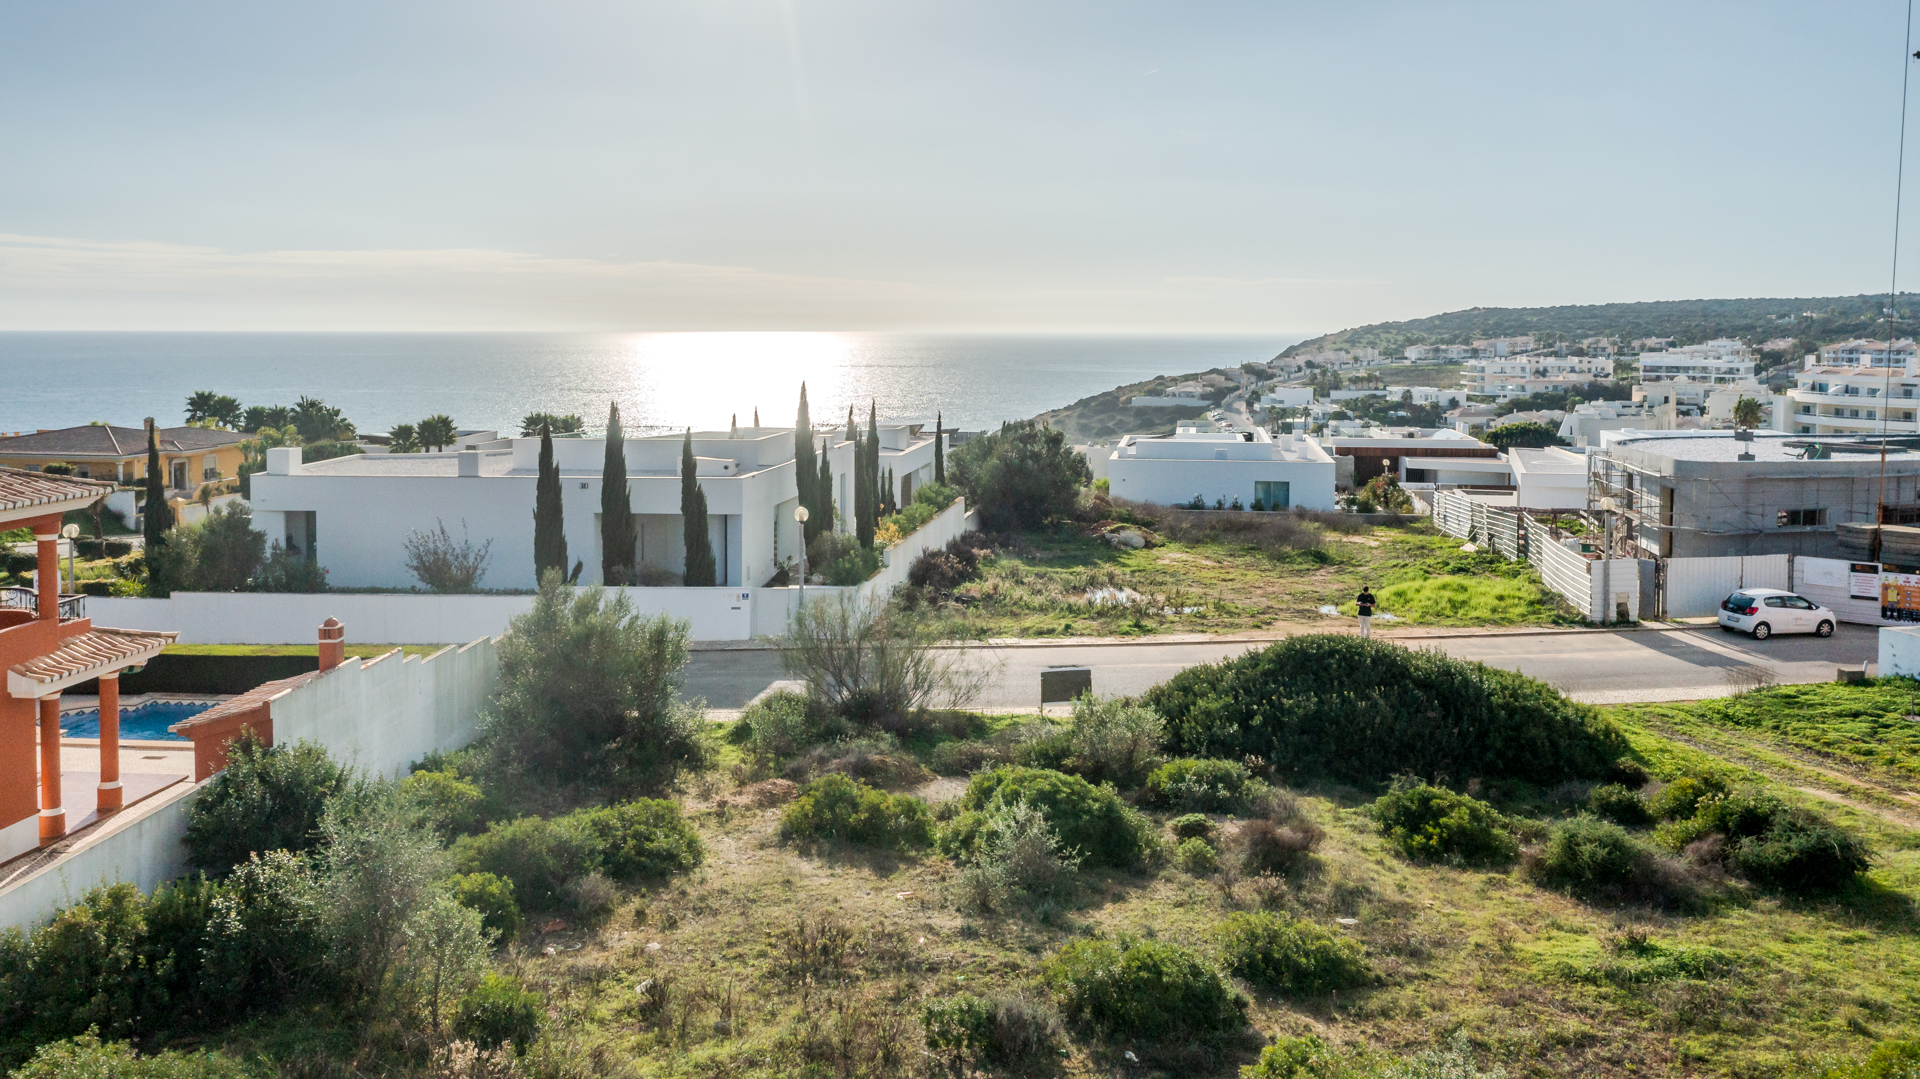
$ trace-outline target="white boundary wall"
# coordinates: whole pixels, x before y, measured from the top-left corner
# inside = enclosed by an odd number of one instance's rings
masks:
[[[1785,554],[1772,555],[1672,558],[1666,561],[1666,614],[1669,619],[1718,615],[1720,604],[1733,592],[1744,587],[1791,589],[1789,556]]]
[[[311,644],[315,627],[331,616],[349,626],[354,641],[399,644],[453,644],[505,633],[511,618],[531,608],[534,596],[331,593],[310,594],[266,593],[177,593],[166,599],[87,597],[87,614],[98,625],[129,629],[177,630],[181,644]],[[800,588],[747,588],[623,587],[639,611],[688,620],[695,641],[742,641],[783,632]],[[862,596],[884,594],[904,583],[912,563],[925,551],[943,546],[973,526],[963,498],[884,552],[880,572],[858,587]],[[826,595],[842,589],[813,587],[808,592]]]
[[[1904,676],[1909,677],[1920,677],[1920,626],[1907,625],[1898,627],[1889,626],[1883,627],[1878,631],[1877,672],[1880,677]]]
[[[0,929],[15,928],[29,930],[47,923],[62,909],[78,901],[90,888],[124,881],[136,885],[144,894],[188,872],[182,842],[188,823],[188,809],[201,788],[188,781],[153,796],[162,803],[119,830],[85,839],[64,857],[0,892]]]

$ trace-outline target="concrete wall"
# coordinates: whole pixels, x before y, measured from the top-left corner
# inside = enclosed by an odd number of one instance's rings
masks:
[[[133,883],[144,893],[187,873],[183,840],[187,829],[189,810],[201,787],[184,782],[153,797],[155,804],[139,803],[129,809],[143,815],[114,831],[80,839],[72,850],[53,863],[0,891],[0,929],[15,928],[26,930],[46,924],[62,909],[73,904],[92,888],[122,882]]]
[[[1211,460],[1132,458],[1116,456],[1107,463],[1111,497],[1165,505],[1187,504],[1197,493],[1209,506],[1218,498],[1248,506],[1255,500],[1256,481],[1280,481],[1290,483],[1290,508],[1329,510],[1335,509],[1335,466],[1333,461],[1265,460]]]
[[[1895,627],[1881,627],[1878,633],[1878,676],[1883,677],[1901,676],[1920,679],[1920,627],[1911,626]]]
[[[883,596],[905,583],[912,564],[924,552],[942,547],[965,532],[977,530],[977,518],[966,507],[964,498],[958,498],[947,509],[882,553],[882,567],[873,578],[855,587],[809,586],[803,590],[808,604],[827,596],[853,592],[864,598]],[[752,631],[757,638],[783,635],[793,614],[800,605],[802,588],[788,586],[753,590]]]
[[[338,667],[270,701],[276,745],[309,740],[324,746],[334,759],[377,775],[396,777],[433,750],[460,748],[476,738],[480,715],[498,680],[498,658],[495,638],[487,637],[425,657],[390,654],[370,659],[349,658]]]

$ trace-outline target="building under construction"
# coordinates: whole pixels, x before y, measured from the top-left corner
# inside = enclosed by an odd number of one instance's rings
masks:
[[[1726,431],[1679,435],[1673,432],[1636,432],[1613,436],[1589,457],[1589,505],[1598,509],[1609,496],[1614,500],[1615,553],[1627,556],[1667,558],[1784,554],[1896,563],[1920,560],[1920,526],[1920,506],[1920,446],[1912,438],[1878,441],[1819,440],[1771,433]]]

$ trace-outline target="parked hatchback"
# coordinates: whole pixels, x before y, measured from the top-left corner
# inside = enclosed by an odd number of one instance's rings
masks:
[[[1732,593],[1721,605],[1718,621],[1723,630],[1748,632],[1758,639],[1765,639],[1776,633],[1813,633],[1824,638],[1832,635],[1838,618],[1833,611],[1793,593],[1779,589],[1749,588]]]

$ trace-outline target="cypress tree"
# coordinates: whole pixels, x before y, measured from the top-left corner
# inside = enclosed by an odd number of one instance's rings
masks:
[[[819,468],[818,481],[815,489],[819,510],[814,516],[821,520],[819,533],[833,532],[837,507],[833,497],[833,478],[829,456],[823,452],[819,458]],[[814,521],[810,517],[809,526]]]
[[[169,532],[173,523],[172,513],[165,496],[165,482],[157,441],[157,429],[154,419],[150,417],[145,420],[149,437],[143,534],[145,538],[145,562],[147,567],[150,594],[163,596],[169,594],[167,551]],[[36,581],[36,587],[45,587],[47,583]]]
[[[882,490],[882,479],[880,467],[880,449],[877,427],[877,405],[870,398],[870,410],[867,443],[868,462],[867,479],[870,487],[869,504],[869,514],[876,517],[884,501]]]
[[[897,501],[897,489],[895,485],[894,471],[891,467],[885,470],[881,496],[881,516],[890,516],[898,512]]]
[[[536,564],[536,580],[541,580],[550,569],[566,574],[568,558],[563,526],[562,493],[558,469],[554,461],[550,423],[541,424],[541,440],[535,496],[534,519],[534,553]]]
[[[810,542],[821,530],[815,522],[822,514],[817,491],[818,473],[806,388],[804,382],[801,387],[794,434],[794,459],[797,494],[800,504],[809,510],[809,519],[803,527],[803,542]]]
[[[689,587],[716,585],[715,559],[708,532],[707,501],[697,479],[697,467],[689,428],[685,437],[681,466],[681,511],[683,519],[685,558],[684,584]]]
[[[601,492],[601,525],[603,582],[609,585],[626,585],[635,582],[634,560],[637,543],[624,452],[624,438],[617,403],[610,404]]]
[[[941,485],[945,485],[946,479],[944,460],[944,442],[943,415],[937,412],[934,458],[934,482]]]
[[[855,420],[852,406],[849,407],[845,435],[845,441],[852,443],[857,447],[859,443],[858,429]]]
[[[856,537],[863,547],[871,548],[874,542],[875,518],[873,499],[873,484],[870,478],[868,457],[865,441],[857,436],[854,446],[855,468],[853,479],[854,493],[854,529]]]

